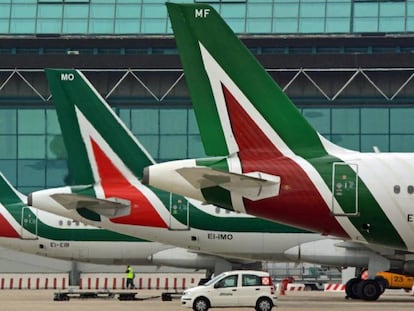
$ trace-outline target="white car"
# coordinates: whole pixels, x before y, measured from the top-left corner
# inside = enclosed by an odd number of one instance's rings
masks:
[[[181,300],[183,307],[191,307],[196,311],[205,311],[210,308],[221,307],[253,307],[258,311],[270,311],[275,304],[277,298],[275,294],[275,288],[269,273],[261,271],[243,270],[237,270],[222,273],[203,285],[185,290]]]

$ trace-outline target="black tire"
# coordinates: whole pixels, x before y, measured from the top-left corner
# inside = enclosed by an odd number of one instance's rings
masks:
[[[383,294],[385,290],[385,289],[389,287],[388,281],[384,278],[380,276],[376,277],[375,278],[375,279],[378,283],[381,289],[381,294]]]
[[[203,297],[198,297],[200,298],[196,298],[193,304],[193,310],[196,311],[206,311],[209,309],[210,305],[209,300]]]
[[[358,291],[358,285],[363,281],[359,278],[351,278],[346,284],[345,290],[346,294],[346,298],[356,299],[360,299],[361,298]]]
[[[374,301],[378,299],[379,297],[383,292],[382,288],[377,280],[369,279],[362,281],[358,286],[358,291],[360,294],[361,299],[369,301]]]
[[[270,298],[264,297],[262,297],[257,300],[255,308],[256,311],[271,311],[273,307],[273,303]]]

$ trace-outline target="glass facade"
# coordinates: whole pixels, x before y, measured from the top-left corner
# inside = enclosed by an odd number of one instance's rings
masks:
[[[370,33],[375,32],[402,33],[414,31],[414,0],[399,1],[323,0],[251,0],[247,1],[210,1],[236,33],[286,34],[321,33]],[[164,0],[160,0],[0,0],[0,34],[91,34],[95,35],[120,34],[130,35],[139,34],[160,34],[171,33],[171,29],[168,19]],[[194,2],[189,0],[180,0],[179,2]]]
[[[68,172],[66,160],[66,153],[56,115],[55,110],[47,108],[13,109],[0,109],[0,144],[5,147],[0,148],[0,170],[20,191],[27,193],[34,190],[64,185],[67,181]],[[309,108],[303,107],[301,111],[308,121],[324,136],[333,142],[353,150],[372,151],[375,145],[383,152],[392,151],[414,151],[414,108],[338,108],[334,107],[318,108]],[[115,108],[116,112],[157,161],[201,157],[205,156],[194,114],[192,108],[158,108]]]
[[[294,81],[295,72],[269,72],[283,86],[289,86],[286,93],[298,103],[303,114],[319,132],[333,142],[353,150],[372,151],[375,145],[382,151],[414,151],[414,108],[411,82],[414,72],[386,72],[365,70],[357,75],[352,72],[335,73],[331,78],[332,72],[302,72],[302,78]],[[37,82],[44,80],[43,73],[13,73],[0,71],[0,169],[20,191],[26,193],[39,189],[64,185],[69,181],[65,149],[55,111],[48,101],[47,84]],[[215,7],[236,33],[273,34],[319,34],[324,33],[341,34],[364,33],[408,33],[414,31],[414,0],[401,1],[343,0],[260,0],[238,1],[213,0],[209,2]],[[0,35],[45,35],[116,35],[172,34],[164,0],[0,0]],[[119,85],[114,83],[116,74],[112,73],[92,83],[100,89],[114,95],[108,98],[116,112],[157,161],[200,157],[205,156],[194,115],[185,88],[175,88],[168,101],[162,101],[178,80],[174,73],[164,78],[159,72],[147,73],[134,72],[142,85],[127,84],[108,92],[108,86]],[[362,46],[355,48],[322,46],[317,48],[296,46],[291,48],[265,47],[256,49],[258,54],[271,54],[275,51],[282,54],[347,53],[399,53],[398,47],[377,47],[371,51],[370,47]],[[19,49],[26,54],[39,54],[36,47],[25,48],[1,46],[0,53],[19,54]],[[112,53],[130,54],[129,50],[111,45],[101,53]],[[55,53],[57,49],[49,51],[40,47],[41,54]],[[11,83],[18,75],[25,83]],[[98,48],[91,47],[92,54],[99,54]],[[384,84],[384,77],[394,77],[390,81]],[[148,94],[149,89],[160,91]],[[79,57],[89,52],[82,50]],[[152,54],[142,48],[145,54]],[[141,81],[148,81],[149,87]],[[379,88],[385,92],[378,94]],[[42,93],[42,100],[37,99]],[[178,2],[194,2],[188,0]]]

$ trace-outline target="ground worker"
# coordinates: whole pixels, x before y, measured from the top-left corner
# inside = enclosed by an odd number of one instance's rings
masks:
[[[129,289],[135,289],[134,281],[135,275],[135,273],[132,267],[128,265],[125,273],[127,274],[126,277],[126,288]]]

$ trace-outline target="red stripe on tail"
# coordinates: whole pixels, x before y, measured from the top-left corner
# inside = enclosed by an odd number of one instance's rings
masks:
[[[94,140],[91,137],[91,142],[103,190],[107,198],[113,197],[125,199],[131,202],[131,211],[129,215],[110,219],[112,222],[116,223],[154,227],[167,228],[167,226],[154,207],[142,192],[130,183],[117,168],[114,164],[106,155]]]
[[[223,90],[233,134],[240,151],[238,155],[241,162],[243,173],[258,171],[281,177],[280,195],[274,197],[255,201],[244,199],[244,204],[248,213],[257,216],[282,222],[311,230],[343,237],[349,237],[334,217],[330,216],[330,210],[318,190],[308,176],[298,164],[291,159],[286,157],[275,146],[249,115],[225,86],[223,84]]]

